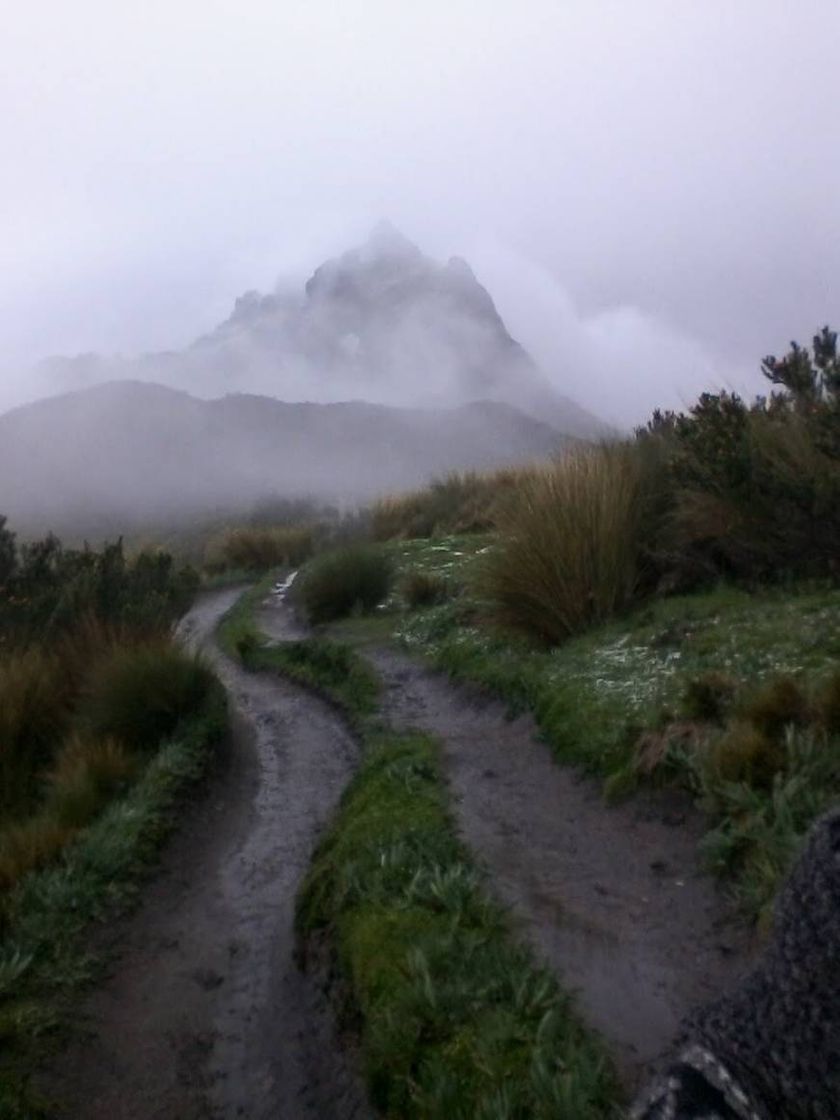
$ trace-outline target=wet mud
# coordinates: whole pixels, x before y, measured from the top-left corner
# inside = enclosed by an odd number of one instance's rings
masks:
[[[556,763],[530,718],[508,719],[503,705],[454,684],[389,648],[366,651],[386,684],[385,714],[397,728],[419,728],[439,737],[458,824],[464,839],[489,876],[489,886],[508,907],[527,942],[576,994],[583,1017],[608,1042],[627,1088],[636,1089],[647,1068],[666,1052],[686,1011],[727,989],[746,969],[751,951],[749,934],[737,924],[713,881],[698,869],[697,848],[703,823],[688,801],[672,795],[642,795],[614,808],[606,806],[597,784]]]
[[[137,911],[110,931],[113,964],[109,978],[85,1001],[74,1041],[43,1078],[42,1089],[59,1101],[55,1116],[83,1120],[330,1120],[354,1120],[371,1115],[352,1056],[337,1034],[330,1004],[319,982],[301,974],[294,963],[294,899],[319,834],[332,815],[357,759],[357,744],[330,707],[289,682],[244,672],[217,651],[211,638],[216,622],[240,593],[235,589],[205,595],[183,623],[186,636],[208,652],[228,690],[233,714],[233,732],[225,754],[201,798],[188,808]]]

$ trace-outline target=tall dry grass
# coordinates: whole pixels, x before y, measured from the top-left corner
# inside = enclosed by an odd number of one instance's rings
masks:
[[[573,450],[556,463],[520,476],[513,494],[498,513],[500,541],[488,556],[479,574],[480,589],[493,606],[499,622],[554,644],[630,604],[639,580],[639,556],[651,474],[643,452],[634,444],[621,443]]]
[[[489,472],[454,472],[443,478],[432,481],[428,486],[408,493],[383,497],[372,506],[371,531],[375,541],[421,538],[458,533],[490,531],[496,527],[500,505],[537,467],[504,468]]]
[[[199,655],[188,653],[170,639],[164,638],[131,646],[118,646],[92,666],[78,701],[75,714],[75,724],[93,737],[111,737],[132,749],[145,752],[153,751],[164,738],[172,734],[184,718],[200,709],[213,685],[213,673]]]
[[[216,573],[229,570],[239,570],[259,572],[282,566],[297,567],[312,555],[316,536],[314,526],[241,527],[228,530],[210,542],[207,549],[205,566],[208,571]]]

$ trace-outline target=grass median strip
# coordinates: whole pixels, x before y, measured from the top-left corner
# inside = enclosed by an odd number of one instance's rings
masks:
[[[303,961],[321,953],[325,941],[341,975],[342,1012],[358,1033],[371,1100],[382,1115],[397,1118],[480,1118],[593,1120],[615,1114],[619,1095],[610,1062],[600,1042],[582,1026],[570,997],[514,938],[506,913],[491,900],[481,876],[456,834],[435,740],[421,734],[396,734],[376,722],[375,702],[337,687],[336,661],[322,659],[317,641],[295,643],[294,661],[308,666],[297,678],[344,703],[362,738],[365,758],[345,795],[337,817],[318,849],[298,902],[297,924]],[[247,667],[289,671],[275,655],[285,651],[265,644],[251,626],[257,645],[246,644],[239,656]],[[354,650],[342,646],[345,671],[354,679],[375,680],[371,669]],[[259,597],[253,594],[233,617],[241,635]]]

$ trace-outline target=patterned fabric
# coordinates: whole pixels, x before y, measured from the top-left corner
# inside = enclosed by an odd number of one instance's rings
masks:
[[[674,1062],[632,1111],[633,1120],[840,1120],[840,810],[835,810],[818,820],[777,904],[772,941],[758,967],[731,993],[692,1014],[684,1025]]]

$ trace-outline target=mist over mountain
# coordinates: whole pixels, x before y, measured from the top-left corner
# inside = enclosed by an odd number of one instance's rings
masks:
[[[499,402],[478,402],[447,410],[404,409],[367,403],[291,404],[262,396],[237,394],[209,402],[160,385],[128,381],[113,382],[23,406],[0,416],[0,508],[20,530],[36,533],[51,529],[67,535],[125,532],[190,517],[234,513],[270,496],[311,497],[350,505],[389,491],[408,488],[453,469],[486,467],[552,455],[566,442],[557,431]]]
[[[230,317],[184,351],[149,354],[131,360],[93,354],[50,359],[38,369],[37,381],[53,392],[78,388],[117,378],[157,382],[207,398],[228,393],[257,393],[289,401],[336,402],[350,399],[409,407],[452,407],[483,399],[509,404],[569,435],[590,436],[604,432],[604,424],[557,391],[523,348],[510,336],[490,296],[465,261],[454,257],[444,265],[436,264],[389,224],[381,223],[362,246],[321,264],[300,291],[283,287],[265,295],[252,290],[237,299]]]

